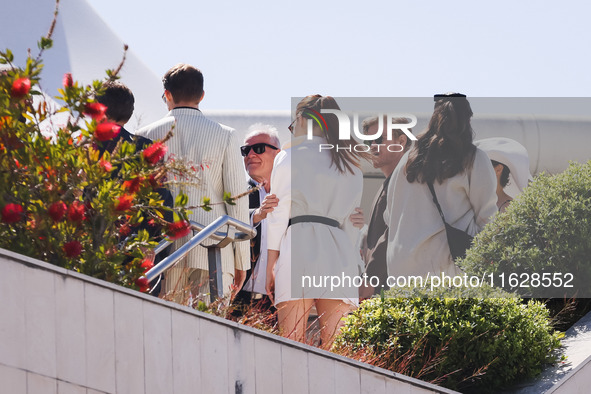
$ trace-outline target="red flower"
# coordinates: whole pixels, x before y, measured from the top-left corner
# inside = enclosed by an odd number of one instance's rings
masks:
[[[74,258],[80,255],[82,251],[82,246],[80,242],[73,240],[75,241],[70,241],[66,243],[63,245],[63,249],[67,257],[72,258]]]
[[[130,209],[132,207],[133,203],[134,196],[129,194],[124,194],[118,198],[118,201],[115,207],[116,212],[117,211],[126,211]]]
[[[53,203],[49,208],[48,213],[49,211],[49,216],[56,222],[58,222],[62,220],[65,215],[67,208],[66,204],[62,201],[60,201]]]
[[[112,139],[118,135],[120,131],[120,126],[114,123],[102,123],[97,126],[94,135],[97,140],[102,141],[107,141]]]
[[[31,83],[29,79],[27,78],[18,78],[13,82],[11,92],[11,96],[14,98],[21,98],[28,94],[29,91],[31,87]]]
[[[65,73],[63,77],[63,84],[64,88],[71,88],[73,85],[73,78],[71,73]]]
[[[103,119],[105,115],[107,108],[106,106],[100,103],[96,102],[91,102],[93,103],[87,103],[85,106],[83,113],[87,115],[92,117],[95,120],[99,121]]]
[[[186,236],[191,233],[190,223],[185,220],[181,220],[173,223],[169,223],[167,227],[166,234],[171,240],[175,240]]]
[[[167,152],[167,148],[162,142],[157,142],[143,150],[142,154],[147,162],[151,164],[155,164],[161,160]]]
[[[142,261],[141,266],[144,270],[144,274],[154,267],[154,264],[152,260],[147,258]]]
[[[131,229],[129,225],[130,224],[124,223],[119,229],[119,233],[122,237],[126,237],[127,236],[131,233]]]
[[[101,166],[106,172],[110,172],[112,169],[112,165],[110,162],[103,159],[102,158],[99,162],[99,166]]]
[[[122,188],[130,193],[136,193],[139,189],[141,184],[144,180],[144,178],[142,177],[136,177],[132,179],[127,181],[123,182]]]
[[[78,201],[74,201],[70,206],[68,209],[68,219],[73,222],[79,222],[85,219],[86,208],[84,204]]]
[[[2,220],[3,222],[8,224],[15,223],[21,220],[24,211],[22,206],[18,204],[13,203],[9,203],[4,206],[1,212]]]
[[[148,279],[144,276],[141,276],[135,280],[135,284],[139,287],[141,292],[147,292],[149,289],[149,283]]]

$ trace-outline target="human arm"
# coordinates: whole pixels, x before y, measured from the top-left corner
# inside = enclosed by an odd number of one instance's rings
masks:
[[[496,203],[497,199],[496,191],[497,181],[493,168],[487,155],[481,150],[477,149],[472,169],[470,173],[470,185],[468,193],[471,205],[474,212],[474,219],[476,226],[476,233],[480,232],[498,210]]]
[[[273,169],[271,176],[271,192],[276,196],[278,204],[267,216],[267,245],[268,249],[279,251],[282,238],[287,230],[291,209],[291,167],[290,169],[291,158],[289,149],[281,152],[276,156]]]
[[[349,214],[349,219],[354,227],[361,229],[364,225],[364,216],[363,211],[361,207],[356,207],[354,211],[350,216]]]
[[[281,242],[287,231],[291,210],[291,182],[290,151],[283,151],[276,156],[273,171],[271,175],[271,180],[272,190],[277,199],[278,204],[267,216],[267,246],[268,250],[267,267],[266,284],[265,289],[273,304],[275,301],[274,293],[275,287],[275,267],[280,255],[280,250]],[[286,258],[290,258],[287,254]]]
[[[266,280],[266,284],[265,286],[266,292],[270,299],[271,303],[275,304],[274,303],[275,277],[275,273],[274,269],[277,261],[279,257],[280,253],[278,250],[268,250],[267,265]]]

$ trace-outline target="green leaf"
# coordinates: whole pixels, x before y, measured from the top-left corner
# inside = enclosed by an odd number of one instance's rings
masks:
[[[180,193],[175,199],[175,207],[181,207],[185,206],[188,202],[188,197],[186,194]]]
[[[229,205],[236,205],[236,203],[234,201],[230,192],[224,192],[223,197],[223,201]]]
[[[39,49],[43,50],[51,48],[53,44],[53,40],[49,38],[45,37],[42,37],[38,43],[38,45]]]

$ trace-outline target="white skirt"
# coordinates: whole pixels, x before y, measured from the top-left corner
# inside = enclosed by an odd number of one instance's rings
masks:
[[[288,228],[281,242],[279,258],[275,267],[275,304],[291,300],[308,299],[336,299],[358,307],[358,296],[360,275],[363,271],[363,264],[359,253],[343,230],[325,224],[308,222],[294,224]]]

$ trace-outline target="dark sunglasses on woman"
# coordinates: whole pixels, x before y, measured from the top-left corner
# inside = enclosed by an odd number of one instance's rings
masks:
[[[245,157],[248,155],[251,149],[253,150],[255,154],[261,154],[265,152],[266,148],[267,147],[271,148],[275,150],[278,150],[278,148],[272,145],[265,143],[257,143],[257,144],[241,146],[240,148],[242,156]]]

